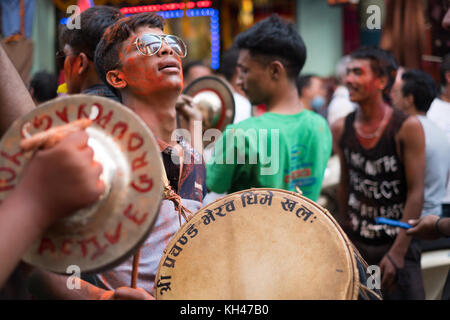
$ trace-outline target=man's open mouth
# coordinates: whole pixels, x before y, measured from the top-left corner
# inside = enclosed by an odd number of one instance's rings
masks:
[[[175,62],[165,62],[160,64],[159,69],[160,70],[171,69],[175,69],[179,70],[180,68],[179,63],[174,61]]]

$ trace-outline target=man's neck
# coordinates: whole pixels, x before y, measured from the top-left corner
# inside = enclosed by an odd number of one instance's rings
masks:
[[[426,116],[426,112],[420,111],[414,108],[411,108],[411,110],[409,110],[406,112],[408,115],[415,116]]]
[[[361,107],[358,109],[357,116],[357,120],[364,123],[370,123],[381,119],[385,112],[388,107],[384,102],[381,94],[373,98],[358,104]]]
[[[304,107],[304,108],[308,110],[312,110],[312,106],[311,108],[310,103],[306,100],[308,99],[302,98],[300,98],[301,103]]]
[[[103,85],[104,83],[100,78],[97,72],[93,63],[90,63],[87,72],[86,76],[81,85],[80,92],[82,92],[96,85]]]
[[[173,146],[176,145],[176,141],[172,141],[172,134],[177,128],[175,103],[180,92],[171,92],[173,93],[168,93],[156,95],[149,95],[145,97],[139,97],[129,94],[123,94],[123,103],[137,114],[147,125],[157,138]]]
[[[294,84],[286,84],[285,90],[279,90],[278,93],[273,96],[271,100],[266,102],[267,110],[270,112],[282,114],[296,114],[302,111],[304,108],[298,96],[298,92]]]

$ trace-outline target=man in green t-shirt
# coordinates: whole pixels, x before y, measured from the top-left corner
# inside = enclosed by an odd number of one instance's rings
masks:
[[[303,41],[293,25],[284,22],[274,14],[236,37],[236,44],[240,51],[238,62],[243,89],[252,104],[256,105],[264,103],[269,111],[260,117],[251,118],[227,127],[221,138],[216,142],[215,153],[207,163],[207,185],[210,191],[218,193],[229,193],[253,187],[269,187],[295,191],[298,186],[305,196],[316,201],[320,193],[324,172],[331,153],[332,138],[329,128],[324,118],[310,111],[304,109],[299,99],[296,84],[296,78],[300,72],[306,59],[306,49]]]

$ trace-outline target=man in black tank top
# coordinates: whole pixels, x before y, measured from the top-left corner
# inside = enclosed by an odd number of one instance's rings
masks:
[[[425,160],[425,142],[423,130],[417,118],[408,116],[386,104],[383,98],[389,91],[395,77],[395,59],[386,51],[376,48],[362,48],[353,53],[347,71],[346,82],[352,102],[358,103],[359,107],[356,111],[337,121],[333,124],[334,150],[339,154],[341,165],[341,180],[338,192],[338,199],[340,206],[339,219],[342,226],[363,256],[370,265],[379,265],[381,273],[381,289],[385,299],[425,299],[420,265],[420,249],[416,242],[401,228],[375,224],[375,218],[383,217],[406,222],[413,217],[419,218],[423,204],[423,191]]]

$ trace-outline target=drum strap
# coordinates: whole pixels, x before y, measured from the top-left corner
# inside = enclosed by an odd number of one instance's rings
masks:
[[[359,281],[359,284],[360,292],[364,295],[367,300],[371,300],[371,298],[369,294],[379,300],[383,300],[382,297],[373,290],[369,288]],[[348,242],[354,253],[362,264],[364,269],[367,270],[368,266],[367,262],[365,260],[361,255],[357,248],[355,246],[351,241],[348,241]]]
[[[189,221],[193,214],[189,209],[185,207],[182,203],[181,197],[177,194],[175,192],[170,185],[162,158],[160,158],[160,159],[162,165],[163,175],[163,183],[164,187],[163,198],[167,200],[170,200],[174,205],[176,210],[178,211],[179,217],[180,226],[182,225],[181,220],[181,215],[187,223],[187,221]]]
[[[366,286],[360,283],[360,290],[361,292],[367,300],[371,300],[370,294],[371,295],[377,299],[379,300],[383,300],[382,297],[373,290],[370,289]]]
[[[189,209],[185,207],[182,203],[181,197],[177,194],[175,192],[170,185],[169,179],[168,179],[164,164],[161,156],[160,158],[161,164],[163,172],[162,178],[164,187],[163,195],[163,199],[170,200],[174,204],[175,208],[178,211],[180,227],[182,225],[181,220],[182,215],[186,222],[189,221],[193,214]],[[132,275],[131,284],[131,288],[136,288],[138,275],[138,271],[140,258],[140,247],[133,259]],[[181,162],[182,164],[182,157]]]

